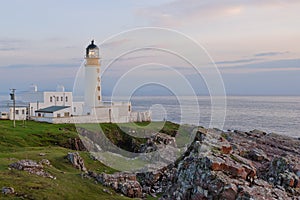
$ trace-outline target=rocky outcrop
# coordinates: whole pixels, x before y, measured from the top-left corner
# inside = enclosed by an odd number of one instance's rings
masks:
[[[160,186],[151,192],[157,192],[162,191],[162,195],[161,199],[252,199],[296,199],[300,197],[299,188],[299,176],[294,172],[299,172],[300,150],[300,144],[298,140],[264,132],[256,130],[247,133],[238,131],[232,132],[225,132],[215,129],[203,130],[203,128],[197,132],[195,140],[188,149],[184,156],[177,161],[175,166],[167,168],[163,171],[158,172],[144,177],[141,182],[142,187],[149,186]]]
[[[104,173],[98,174],[89,171],[88,176],[108,187],[129,197],[144,198],[147,194],[154,197],[161,196],[160,200],[187,199],[197,200],[204,199],[224,199],[228,200],[257,199],[280,199],[285,200],[300,199],[300,141],[296,139],[273,134],[268,134],[262,131],[256,130],[248,132],[236,131],[225,132],[217,129],[206,129],[201,127],[196,130],[195,139],[184,154],[177,160],[173,163],[156,171],[139,173],[138,174],[118,173],[110,175]],[[166,147],[171,146],[176,148],[176,143],[174,138],[161,134],[155,134],[148,139],[146,144],[140,146],[139,152],[150,152],[157,151],[162,147]]]
[[[157,193],[158,194],[164,192],[170,185],[172,183],[175,181],[175,175],[177,171],[174,164],[172,164],[168,166],[163,168],[158,171],[155,171],[143,173],[139,173],[138,172],[137,177],[139,181],[142,186],[142,189],[143,193],[148,194],[155,197]]]
[[[175,138],[170,136],[166,134],[160,133],[156,133],[154,134],[148,138],[147,137],[147,141],[145,144],[141,144],[139,149],[138,152],[141,153],[147,153],[155,151],[167,145],[169,145],[175,147],[176,147],[176,142]]]
[[[116,191],[121,193],[128,197],[135,198],[142,198],[143,196],[142,189],[140,184],[137,180],[135,174],[124,173],[106,174],[105,173],[97,174],[93,172],[88,172],[89,176],[94,178],[95,180],[99,182],[105,186],[110,187]]]
[[[76,168],[84,172],[88,171],[87,170],[84,164],[84,162],[83,158],[81,158],[78,152],[69,152],[67,156],[67,158],[72,165]]]
[[[56,179],[57,178],[53,176],[49,173],[44,171],[43,166],[44,163],[46,162],[48,166],[49,164],[50,166],[50,162],[48,160],[46,161],[43,158],[43,161],[39,163],[35,162],[37,161],[29,160],[21,160],[17,162],[10,164],[9,167],[12,168],[19,170],[21,170],[29,172],[29,173],[44,177],[47,177],[52,179]]]
[[[14,188],[10,187],[2,187],[2,194],[6,195],[10,194],[14,194],[15,192]]]
[[[81,140],[80,138],[69,138],[67,144],[64,145],[65,148],[67,148],[78,151],[85,151],[87,150],[85,146]]]

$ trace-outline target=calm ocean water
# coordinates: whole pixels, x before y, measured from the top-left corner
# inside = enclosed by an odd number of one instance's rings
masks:
[[[224,129],[248,131],[256,129],[262,130],[270,133],[273,132],[294,137],[300,137],[300,96],[295,97],[281,96],[229,96],[227,100],[226,116],[225,120]],[[211,115],[211,106],[210,97],[201,96],[197,97],[198,102],[192,101],[192,97],[183,97],[181,105],[175,97],[170,97],[164,96],[162,97],[136,97],[132,98],[133,109],[140,110],[150,109],[152,105],[153,115],[154,120],[160,120],[164,119],[179,123],[187,123],[190,121],[196,122],[205,127],[209,127]],[[185,120],[181,118],[181,106],[190,113],[184,116]],[[165,116],[163,113],[164,109],[166,114]],[[199,105],[199,109],[197,109],[197,104]],[[196,115],[200,112],[200,116]]]
[[[248,131],[255,129],[287,135],[294,137],[300,137],[300,96],[229,96],[227,99],[227,103],[225,123],[223,129],[228,130],[226,129]],[[178,123],[192,123],[196,122],[205,127],[209,127],[211,116],[211,104],[210,97],[204,96],[198,96],[195,102],[192,97],[180,97],[181,103],[175,97],[169,96],[150,96],[148,97],[144,96],[142,97],[135,97],[131,98],[133,110],[138,111],[148,110],[148,109],[152,108],[153,120],[169,120]],[[9,95],[0,95],[0,101],[7,100],[9,99]],[[186,111],[182,114],[182,110]]]

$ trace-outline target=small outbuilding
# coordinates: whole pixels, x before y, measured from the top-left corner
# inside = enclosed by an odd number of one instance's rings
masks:
[[[53,120],[57,118],[59,118],[70,117],[71,109],[71,107],[69,106],[51,106],[49,107],[48,107],[41,109],[35,111],[36,115],[35,120],[38,121],[53,123]]]

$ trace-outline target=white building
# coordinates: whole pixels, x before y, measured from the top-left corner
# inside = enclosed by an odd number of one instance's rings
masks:
[[[106,102],[102,101],[101,91],[100,62],[99,49],[92,40],[91,44],[86,49],[85,61],[84,102],[74,102],[72,92],[65,92],[63,87],[60,87],[58,91],[52,92],[51,91],[41,92],[37,91],[37,86],[33,86],[32,91],[22,94],[22,101],[28,102],[29,108],[28,114],[30,119],[52,123],[99,123],[108,122],[121,123],[133,121],[151,121],[151,115],[149,111],[143,112],[132,112],[131,107],[131,102]]]
[[[25,107],[15,107],[15,116],[15,120],[26,120],[27,118],[27,108]],[[12,120],[14,119],[14,108],[12,107],[10,107],[9,110],[9,119]]]
[[[36,111],[49,107],[55,106],[59,107],[63,107],[68,106],[70,115],[81,115],[83,111],[83,102],[73,102],[73,97],[72,92],[58,91],[47,91],[43,92],[33,91],[31,92],[25,93],[21,95],[22,97],[21,96],[22,101],[30,103],[29,104],[29,117],[34,117],[38,116]]]

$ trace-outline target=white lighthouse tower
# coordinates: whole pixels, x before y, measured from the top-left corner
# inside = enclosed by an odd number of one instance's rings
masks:
[[[94,40],[92,40],[90,45],[86,48],[86,52],[85,59],[86,60],[85,67],[85,91],[84,100],[85,114],[90,115],[95,107],[99,106],[101,102],[101,89],[100,68],[100,63],[99,48],[94,44]]]

